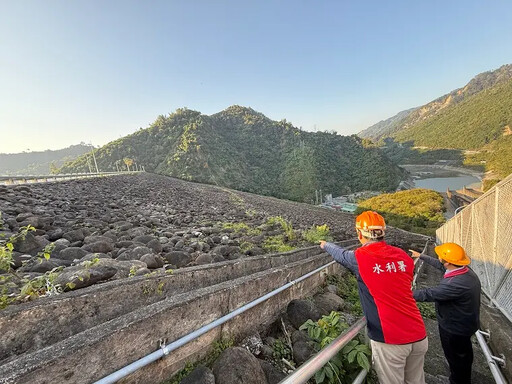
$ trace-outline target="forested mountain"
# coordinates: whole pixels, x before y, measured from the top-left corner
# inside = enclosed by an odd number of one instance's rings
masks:
[[[369,138],[376,141],[386,137],[390,137],[398,135],[405,129],[411,128],[424,121],[428,121],[445,110],[450,109],[465,101],[472,96],[489,89],[504,83],[508,83],[512,78],[512,64],[504,65],[496,70],[482,73],[476,76],[466,85],[434,100],[418,108],[414,108],[401,112],[387,120],[378,123],[360,132],[359,135],[364,138]]]
[[[233,106],[221,112],[210,116],[186,109],[179,109],[174,113],[167,116],[159,116],[151,126],[112,142],[99,149],[95,153],[100,170],[115,170],[119,167],[126,169],[131,160],[136,164],[144,166],[145,170],[193,181],[215,184],[241,190],[300,201],[311,202],[314,198],[316,189],[336,195],[354,191],[369,190],[389,191],[395,189],[404,173],[376,148],[367,148],[357,136],[341,136],[334,133],[320,132],[313,133],[300,130],[284,120],[276,122],[249,108]],[[79,172],[88,170],[87,157],[82,157],[64,166],[61,172]]]
[[[358,133],[359,137],[371,139],[375,141],[378,141],[383,138],[387,137],[392,133],[401,128],[407,117],[418,108],[413,108],[400,112],[394,116],[388,119],[381,121]]]
[[[486,171],[492,171],[490,177],[502,178],[512,172],[512,65],[505,65],[497,70],[481,74],[472,79],[467,85],[413,111],[401,120],[400,124],[385,132],[370,128],[360,133],[362,137],[380,140],[390,137],[397,142],[406,143],[408,148],[412,146],[424,147],[416,158],[429,158],[428,150],[452,149],[460,151],[460,158],[464,158],[464,164],[474,166],[484,166]],[[400,149],[395,153],[404,154],[409,158],[414,157],[409,149],[405,151]],[[450,160],[458,157],[455,153],[449,152]],[[386,142],[388,153],[391,142]]]
[[[58,150],[50,150],[35,152],[27,152],[12,154],[4,154],[0,153],[0,175],[47,175],[56,170],[66,162],[70,161],[87,152],[91,152],[91,147],[83,143]]]

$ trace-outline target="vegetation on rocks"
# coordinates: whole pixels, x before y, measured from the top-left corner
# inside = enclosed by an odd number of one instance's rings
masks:
[[[371,210],[376,211],[383,215],[387,224],[410,231],[430,235],[434,235],[436,230],[445,220],[443,215],[444,205],[444,201],[442,195],[435,191],[424,189],[414,189],[412,190],[402,191],[390,194],[383,194],[358,203],[358,207],[356,215],[366,210]]]
[[[134,168],[144,164],[145,170],[189,180],[304,202],[314,202],[316,189],[339,196],[344,193],[369,189],[387,191],[395,189],[403,175],[403,171],[386,158],[377,148],[365,147],[361,139],[356,136],[341,136],[334,133],[320,132],[312,133],[296,128],[284,120],[279,122],[270,120],[262,114],[249,108],[233,106],[221,112],[210,116],[186,109],[180,109],[167,116],[159,116],[151,126],[112,142],[95,151],[98,167],[104,171],[117,170],[125,157],[133,160]],[[88,159],[84,156],[61,167],[61,172],[88,172]]]

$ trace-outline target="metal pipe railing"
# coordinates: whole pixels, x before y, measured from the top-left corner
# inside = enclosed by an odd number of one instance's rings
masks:
[[[167,355],[171,352],[215,328],[225,323],[231,319],[275,295],[281,292],[336,263],[336,261],[332,261],[274,290],[224,316],[173,342],[167,345],[163,346],[158,350],[132,363],[109,375],[95,382],[95,384],[109,384],[114,383],[141,368]]]
[[[498,363],[499,360],[503,360],[492,355],[491,351],[487,344],[486,339],[485,341],[484,335],[490,335],[479,330],[475,334],[486,359],[492,374],[497,384],[508,384],[504,377],[499,368]]]
[[[330,360],[350,341],[366,326],[366,318],[362,317],[354,324],[331,343],[314,356],[304,363],[300,368],[284,379],[278,384],[304,384],[320,369]]]

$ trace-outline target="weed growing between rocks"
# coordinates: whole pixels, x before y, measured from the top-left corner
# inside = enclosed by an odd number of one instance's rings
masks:
[[[326,224],[318,226],[313,226],[308,230],[304,231],[302,234],[303,239],[309,242],[314,244],[318,244],[320,240],[327,241],[332,241],[332,237],[329,234],[330,230],[328,226]]]
[[[0,310],[6,308],[9,304],[26,301],[43,296],[48,296],[62,293],[63,289],[56,282],[57,276],[64,267],[58,267],[39,276],[31,279],[16,272],[13,267],[15,263],[13,256],[13,250],[17,241],[24,240],[29,232],[36,231],[33,226],[28,225],[20,228],[18,233],[7,238],[0,239],[0,271],[6,272],[7,274],[0,275]],[[38,254],[38,262],[41,263],[50,259],[50,255],[55,246],[52,244],[47,244]]]

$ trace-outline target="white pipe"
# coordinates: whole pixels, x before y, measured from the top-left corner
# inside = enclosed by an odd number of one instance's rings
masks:
[[[336,261],[332,261],[318,268],[313,271],[306,274],[299,278],[280,287],[222,317],[181,338],[142,358],[95,382],[95,384],[109,384],[114,383],[141,368],[157,360],[193,340],[224,323],[273,296],[287,289],[297,283],[311,276],[336,263]]]
[[[364,381],[368,373],[369,372],[365,369],[362,369],[358,375],[354,380],[352,383],[353,384],[363,384]]]
[[[504,377],[500,370],[498,365],[493,356],[481,331],[479,329],[475,334],[482,350],[485,356],[490,369],[493,376],[497,384],[508,384]]]

